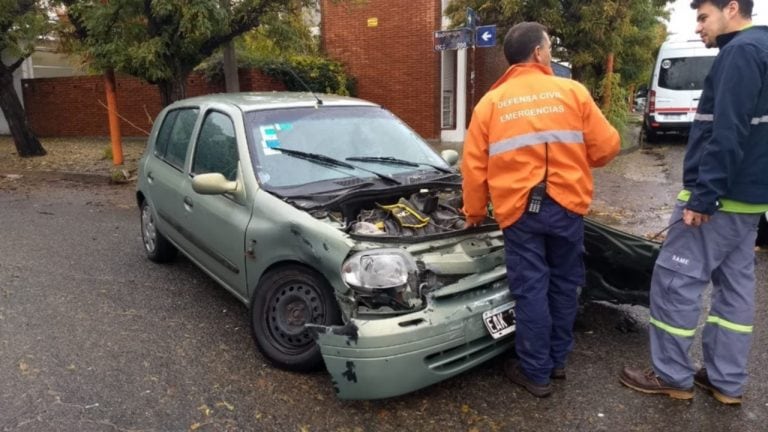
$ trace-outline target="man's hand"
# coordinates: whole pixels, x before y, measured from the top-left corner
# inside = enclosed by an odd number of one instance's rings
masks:
[[[466,229],[478,226],[480,224],[478,223],[470,222],[469,220],[465,220],[464,227],[464,229]]]
[[[710,220],[710,215],[703,214],[687,209],[683,209],[683,221],[687,226],[698,227]]]

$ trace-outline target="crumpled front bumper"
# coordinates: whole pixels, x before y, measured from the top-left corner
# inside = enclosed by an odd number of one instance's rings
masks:
[[[507,286],[505,271],[502,266],[491,272],[462,279],[459,283],[436,292],[428,298],[428,305],[424,310],[395,317],[371,319],[353,319],[344,326],[313,326],[326,366],[332,377],[337,396],[342,399],[376,399],[397,396],[431,385],[467,370],[511,348],[514,339],[509,335],[493,340],[483,322],[483,312],[513,301]]]

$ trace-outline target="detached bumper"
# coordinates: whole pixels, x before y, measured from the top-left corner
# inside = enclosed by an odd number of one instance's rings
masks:
[[[502,268],[481,276],[474,275],[435,293],[424,310],[403,316],[380,319],[353,319],[346,326],[326,327],[314,327],[317,332],[317,340],[338,396],[342,399],[376,399],[397,396],[431,385],[467,370],[511,348],[513,341],[511,334],[494,340],[486,329],[482,313],[512,301]]]

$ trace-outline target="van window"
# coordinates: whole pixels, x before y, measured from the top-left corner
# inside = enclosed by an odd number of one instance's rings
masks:
[[[658,83],[659,87],[674,90],[702,90],[705,78],[714,62],[715,56],[699,57],[669,58],[662,60],[660,67]]]

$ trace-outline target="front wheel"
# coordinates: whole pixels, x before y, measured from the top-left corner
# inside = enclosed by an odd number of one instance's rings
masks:
[[[320,274],[313,270],[299,265],[289,265],[271,271],[264,275],[255,292],[251,306],[251,320],[253,336],[258,349],[270,362],[281,368],[294,371],[309,371],[318,369],[323,362],[319,348],[305,327],[307,323],[328,325],[340,323],[340,314],[330,286]]]

